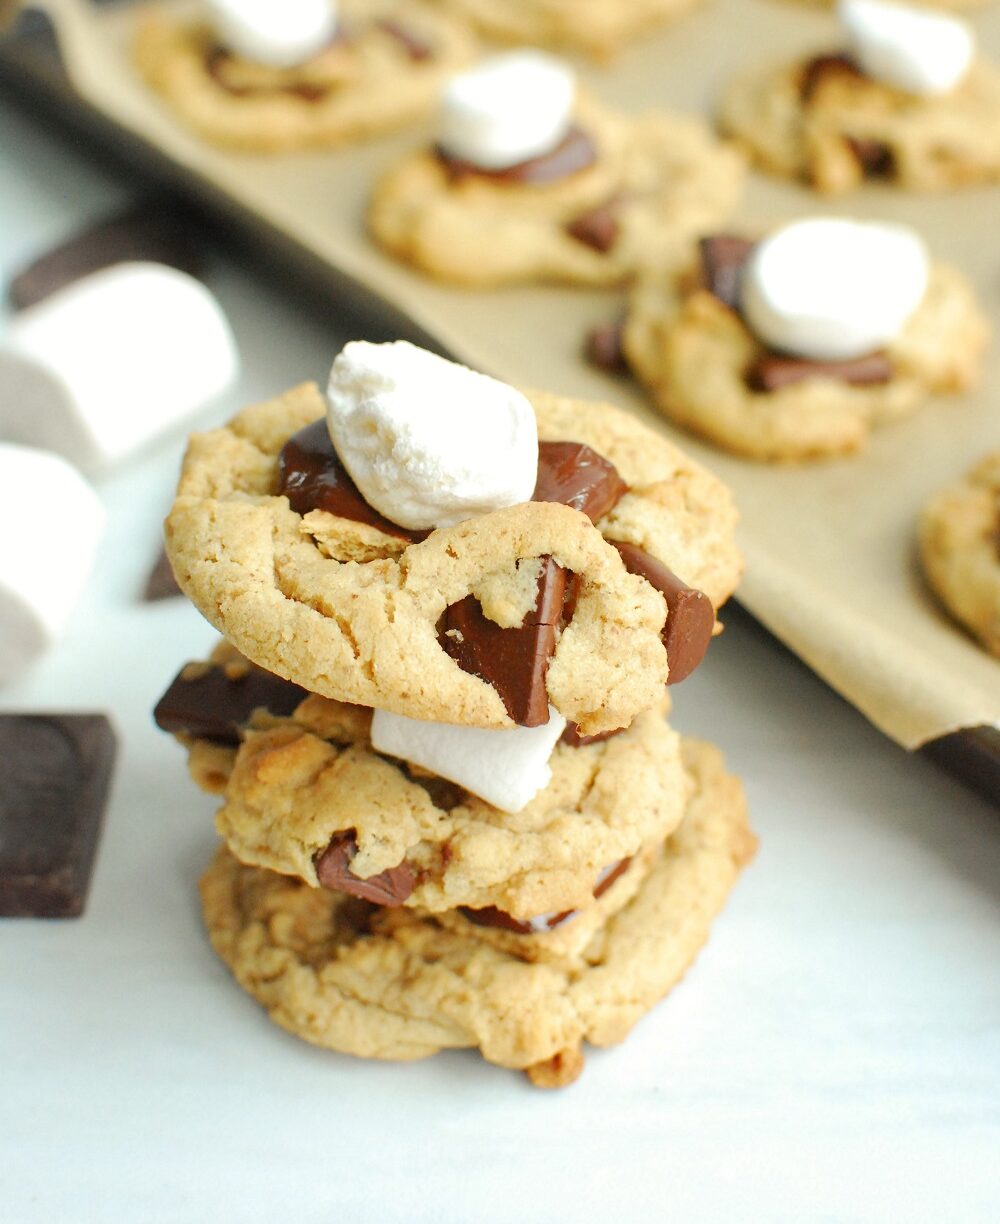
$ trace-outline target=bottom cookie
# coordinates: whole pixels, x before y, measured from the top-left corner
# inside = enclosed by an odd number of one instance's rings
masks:
[[[263,1005],[277,1024],[315,1044],[363,1057],[412,1061],[447,1048],[478,1047],[488,1062],[525,1071],[537,1086],[554,1087],[571,1083],[582,1069],[584,1042],[605,1047],[622,1041],[636,1022],[678,982],[700,949],[738,874],[755,850],[740,782],[726,773],[720,753],[708,744],[686,740],[683,757],[694,785],[682,825],[663,845],[637,894],[593,935],[582,958],[532,964],[467,932],[457,931],[403,909],[385,909],[258,868],[244,867],[223,847],[200,882],[204,916],[212,945],[243,987]]]

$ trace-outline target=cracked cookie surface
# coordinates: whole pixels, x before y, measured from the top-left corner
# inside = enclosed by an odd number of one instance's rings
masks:
[[[568,1083],[582,1068],[584,1042],[603,1047],[621,1042],[637,1021],[681,978],[702,945],[739,872],[755,851],[740,783],[725,773],[720,754],[712,746],[686,741],[684,758],[694,785],[682,825],[661,847],[637,894],[594,933],[580,959],[531,963],[405,909],[380,910],[343,894],[319,890],[267,870],[243,866],[223,848],[200,882],[204,917],[212,945],[244,989],[262,1004],[276,1023],[311,1043],[363,1057],[403,1060],[421,1058],[447,1048],[479,1047],[487,1061],[524,1070],[542,1087]]]
[[[476,53],[475,41],[462,24],[424,4],[386,0],[374,4],[343,0],[340,6],[348,37],[338,37],[320,54],[295,69],[272,69],[222,52],[208,24],[155,6],[142,16],[133,53],[142,75],[186,125],[212,143],[255,152],[279,152],[308,147],[332,147],[399,128],[431,113],[445,79],[472,61]]]
[[[737,207],[744,180],[743,158],[732,148],[720,143],[700,120],[654,113],[631,117],[613,114],[589,100],[580,100],[578,124],[596,146],[593,164],[546,184],[507,182],[469,172],[456,181],[433,148],[411,154],[382,177],[373,194],[368,220],[372,235],[385,250],[436,278],[458,284],[482,287],[535,280],[607,286],[627,281],[646,260],[668,257],[688,238],[723,221]]]
[[[986,457],[961,481],[937,494],[922,511],[919,527],[919,543],[922,565],[929,584],[951,615],[975,636],[990,653],[1000,657],[1000,450]]]
[[[586,735],[627,726],[639,712],[659,706],[668,668],[661,633],[667,611],[663,596],[645,580],[629,572],[606,538],[638,545],[719,606],[735,587],[742,563],[733,539],[736,515],[727,488],[664,439],[612,407],[532,393],[541,438],[585,442],[613,462],[630,489],[596,527],[585,515],[565,505],[539,502],[516,505],[435,532],[398,552],[398,540],[360,562],[343,542],[354,526],[329,514],[300,516],[275,491],[277,456],[289,437],[324,414],[324,401],[311,383],[239,414],[227,427],[191,438],[176,499],[166,525],[166,548],[181,589],[239,651],[259,666],[322,696],[424,719],[491,728],[513,725],[496,688],[458,666],[442,647],[435,628],[445,610],[485,584],[494,605],[517,606],[524,583],[517,564],[549,556],[579,579],[575,606],[551,657],[545,682],[551,704]]]

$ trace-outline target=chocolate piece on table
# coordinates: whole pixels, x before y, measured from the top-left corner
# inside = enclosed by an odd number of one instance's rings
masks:
[[[142,597],[145,602],[153,602],[177,596],[182,594],[165,551],[162,547],[147,580]]]
[[[574,442],[539,442],[538,480],[531,500],[538,502],[554,502],[567,505],[584,513],[595,523],[616,506],[628,488],[613,464],[587,445]]]
[[[403,23],[389,18],[382,18],[376,23],[381,30],[398,41],[406,52],[411,61],[416,63],[426,61],[433,57],[433,49],[430,44],[423,39]]]
[[[629,572],[642,576],[664,595],[668,608],[668,614],[663,633],[669,670],[667,685],[678,683],[688,677],[702,661],[714,631],[715,615],[712,603],[704,593],[686,585],[668,568],[644,550],[633,544],[611,541],[620,554]]]
[[[757,359],[747,372],[746,381],[749,389],[760,392],[772,392],[798,383],[810,378],[829,378],[853,385],[863,386],[884,384],[891,379],[893,372],[891,363],[883,353],[877,352],[847,361],[814,361],[767,353]]]
[[[0,757],[4,762],[0,801],[0,917],[76,917],[83,912],[100,834],[116,750],[116,737],[106,716],[94,714],[31,715],[0,714]]]
[[[842,53],[816,55],[804,65],[800,77],[799,90],[801,100],[807,104],[812,101],[818,89],[823,82],[835,77],[863,79],[864,74],[861,68],[849,55]]]
[[[494,687],[513,721],[522,726],[540,726],[548,722],[549,714],[545,677],[556,640],[556,631],[561,621],[567,581],[566,572],[550,558],[542,558],[537,603],[518,628],[502,628],[484,615],[478,600],[472,595],[447,608],[439,624],[438,639],[443,648],[462,670],[477,676]]]
[[[154,708],[154,720],[161,729],[173,734],[182,734],[224,745],[239,745],[241,732],[250,722],[255,710],[262,709],[278,717],[288,717],[309,694],[299,686],[250,664],[243,671],[212,664],[191,664],[179,673]]]
[[[888,178],[895,172],[895,164],[892,150],[879,141],[847,136],[844,140],[861,166],[866,178]]]
[[[739,311],[742,270],[755,246],[753,241],[734,235],[715,235],[701,239],[699,243],[703,285],[706,289],[731,309]]]
[[[354,875],[350,870],[350,864],[359,852],[354,829],[335,834],[326,849],[316,856],[314,862],[318,880],[323,887],[344,892],[379,905],[393,907],[402,905],[412,893],[416,882],[416,875],[412,867],[405,862],[366,879]]]
[[[192,219],[171,200],[152,198],[114,215],[73,236],[36,259],[12,279],[8,291],[10,302],[17,310],[32,306],[87,275],[121,262],[150,261],[172,266],[196,276],[201,271],[203,262],[201,245],[193,235]]]
[[[624,323],[621,320],[593,327],[587,334],[584,343],[584,355],[591,364],[609,373],[628,373],[628,366],[624,351],[623,343]]]
[[[387,520],[366,502],[336,453],[324,417],[291,436],[282,449],[278,463],[278,492],[287,496],[292,509],[303,515],[314,509],[323,510],[338,516],[373,526],[385,533],[399,538],[415,541],[425,538],[429,532],[411,531]]]
[[[600,253],[606,253],[612,249],[618,237],[620,227],[615,202],[610,202],[577,217],[566,224],[565,228],[567,233],[576,240]]]
[[[597,149],[589,135],[575,124],[559,144],[547,153],[503,169],[487,170],[467,161],[452,156],[439,146],[434,150],[452,182],[458,182],[470,178],[484,178],[499,183],[542,185],[561,180],[594,164],[597,158]]]

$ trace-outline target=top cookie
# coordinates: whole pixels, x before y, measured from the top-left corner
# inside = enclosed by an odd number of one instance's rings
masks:
[[[627,567],[609,539],[662,563],[719,607],[734,588],[742,564],[732,538],[736,514],[726,488],[669,443],[614,408],[541,394],[531,395],[541,439],[584,444],[615,466],[627,490],[595,526],[581,511],[549,501],[516,505],[433,531],[422,541],[316,509],[299,514],[278,490],[278,456],[291,437],[323,416],[324,401],[315,385],[305,385],[239,414],[227,427],[191,439],[176,500],[166,524],[167,549],[179,583],[203,614],[251,661],[318,694],[426,720],[496,728],[516,725],[497,687],[461,666],[463,630],[443,617],[475,595],[473,616],[497,626],[546,625],[532,618],[544,557],[572,576],[566,622],[560,633],[562,603],[548,622],[554,642],[544,679],[548,702],[586,735],[619,728],[660,701],[669,666],[663,638],[666,605],[661,591]]]

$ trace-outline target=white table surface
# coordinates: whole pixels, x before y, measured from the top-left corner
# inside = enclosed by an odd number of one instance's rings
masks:
[[[272,1026],[214,958],[200,927],[194,880],[211,853],[213,801],[193,789],[178,746],[154,729],[149,709],[181,663],[204,650],[214,633],[183,600],[139,603],[183,444],[177,437],[99,485],[111,523],[91,586],[63,644],[24,680],[0,692],[0,708],[111,710],[122,747],[88,909],[81,921],[0,923],[0,1219],[15,1224],[62,1221],[381,1221],[818,1221],[997,1221],[1000,1207],[1000,814],[944,775],[899,751],[738,610],[701,670],[676,693],[675,725],[718,742],[746,783],[761,847],[694,970],[618,1050],[591,1053],[583,1078],[565,1093],[546,1094],[464,1052],[407,1065],[366,1063],[315,1050]],[[0,273],[131,195],[137,186],[99,170],[37,124],[0,110]],[[349,328],[334,308],[325,317],[223,256],[207,277],[229,312],[246,359],[241,387],[200,425],[307,377],[321,377]]]

